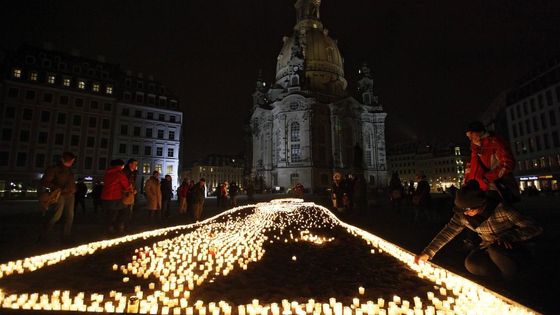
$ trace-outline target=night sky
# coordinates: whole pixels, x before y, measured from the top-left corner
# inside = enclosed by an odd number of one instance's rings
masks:
[[[104,54],[107,62],[119,64],[125,69],[150,75],[168,86],[178,96],[185,114],[183,148],[188,162],[211,153],[236,154],[242,151],[243,124],[249,116],[257,71],[262,67],[265,80],[270,83],[274,78],[277,55],[282,45],[282,36],[291,35],[295,19],[294,0],[194,1],[37,1],[18,0],[3,3],[0,12],[0,47],[12,49],[25,42],[41,46],[43,42],[53,43],[54,49],[69,52],[74,48],[79,49],[82,56],[94,58]],[[560,1],[425,1],[323,0],[321,8],[321,19],[330,36],[338,40],[339,48],[345,60],[345,69],[350,93],[354,92],[358,66],[364,61],[369,63],[373,71],[376,90],[387,113],[388,142],[412,139],[427,140],[464,140],[463,129],[468,122],[477,118],[493,99],[531,69],[560,54]]]

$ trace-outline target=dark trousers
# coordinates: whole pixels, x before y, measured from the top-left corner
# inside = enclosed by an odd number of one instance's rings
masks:
[[[162,199],[162,207],[161,209],[163,218],[169,218],[171,214],[170,211],[171,203],[171,199]]]
[[[493,244],[484,249],[478,248],[472,251],[465,259],[465,266],[468,271],[473,274],[483,276],[498,277],[501,275],[504,279],[511,280],[516,276],[520,268],[528,263],[532,255],[526,246],[515,244],[513,249],[507,249],[504,247]]]
[[[124,205],[120,199],[116,200],[103,200],[102,203],[107,216],[107,223],[109,232],[117,232],[122,233],[124,230],[126,222],[129,216],[129,207]]]
[[[60,219],[64,214],[64,223],[63,236],[66,237],[70,236],[72,226],[73,222],[74,212],[75,198],[73,194],[66,195],[61,195],[55,205],[55,211],[46,223],[43,231],[41,237],[44,237],[53,227]]]
[[[82,208],[82,213],[84,213],[86,212],[85,199],[84,197],[79,197],[75,198],[75,211],[77,211],[78,207],[81,206]]]

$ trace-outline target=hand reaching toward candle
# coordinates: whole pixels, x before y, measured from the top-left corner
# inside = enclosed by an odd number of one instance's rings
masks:
[[[430,255],[424,254],[418,254],[420,255],[416,255],[414,259],[414,261],[417,265],[420,261],[424,261],[424,262],[428,261],[430,257],[428,256]]]
[[[507,249],[511,249],[513,248],[512,244],[508,241],[502,240],[498,240],[496,241],[497,245],[505,247]]]

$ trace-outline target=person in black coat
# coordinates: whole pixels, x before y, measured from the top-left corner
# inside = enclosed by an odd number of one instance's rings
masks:
[[[164,218],[169,218],[170,214],[170,210],[171,200],[173,195],[172,184],[172,179],[170,175],[165,175],[165,178],[161,181],[162,203],[162,214]]]

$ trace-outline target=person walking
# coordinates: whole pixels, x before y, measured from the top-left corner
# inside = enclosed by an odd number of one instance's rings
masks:
[[[147,201],[146,206],[149,213],[149,217],[152,222],[155,220],[160,220],[161,218],[162,199],[161,192],[159,176],[159,172],[156,170],[146,181],[144,187],[144,193],[146,197]]]
[[[534,244],[534,238],[542,233],[543,229],[537,225],[532,219],[523,216],[515,209],[509,205],[487,196],[476,180],[471,180],[463,187],[457,191],[454,203],[454,215],[446,226],[441,230],[421,253],[415,256],[415,262],[431,260],[438,251],[466,228],[470,229],[478,234],[482,241],[479,246],[471,251],[466,258],[464,263],[467,270],[473,274],[483,276],[501,276],[507,280],[513,280],[521,268],[529,262]]]
[[[123,171],[125,164],[121,159],[111,160],[110,166],[106,171],[104,177],[104,184],[101,196],[103,207],[105,209],[107,217],[108,231],[110,234],[117,233],[122,234],[124,231],[126,222],[128,215],[128,206],[123,203],[124,193],[133,193],[133,188]]]
[[[186,214],[187,212],[187,200],[188,182],[185,178],[177,190],[177,193],[179,201],[179,213],[182,214]]]
[[[471,180],[476,180],[483,191],[487,191],[490,196],[507,202],[514,202],[519,200],[520,194],[518,185],[512,173],[515,167],[515,160],[508,144],[504,139],[488,131],[481,122],[476,121],[469,124],[466,131],[466,135],[469,139],[471,143],[471,155],[470,166],[465,174],[465,183]]]
[[[197,184],[193,187],[193,211],[194,219],[196,222],[200,221],[203,209],[203,207],[205,199],[205,179],[201,178]]]
[[[50,167],[46,170],[41,180],[41,186],[48,188],[52,191],[58,189],[60,190],[60,195],[55,205],[54,212],[45,224],[41,234],[38,241],[43,241],[53,227],[60,219],[63,214],[65,219],[62,240],[67,243],[70,239],[74,215],[75,197],[76,188],[74,174],[71,169],[77,157],[71,152],[63,152],[60,163]]]
[[[171,213],[171,200],[173,196],[172,181],[172,177],[169,175],[165,175],[164,179],[162,179],[160,188],[161,190],[161,196],[162,200],[161,204],[162,210],[162,214],[163,218],[167,219],[170,217]]]
[[[84,214],[86,213],[86,209],[85,200],[87,193],[88,189],[84,182],[84,178],[78,178],[78,180],[76,184],[75,203],[75,210],[81,205],[82,209],[82,213]]]

